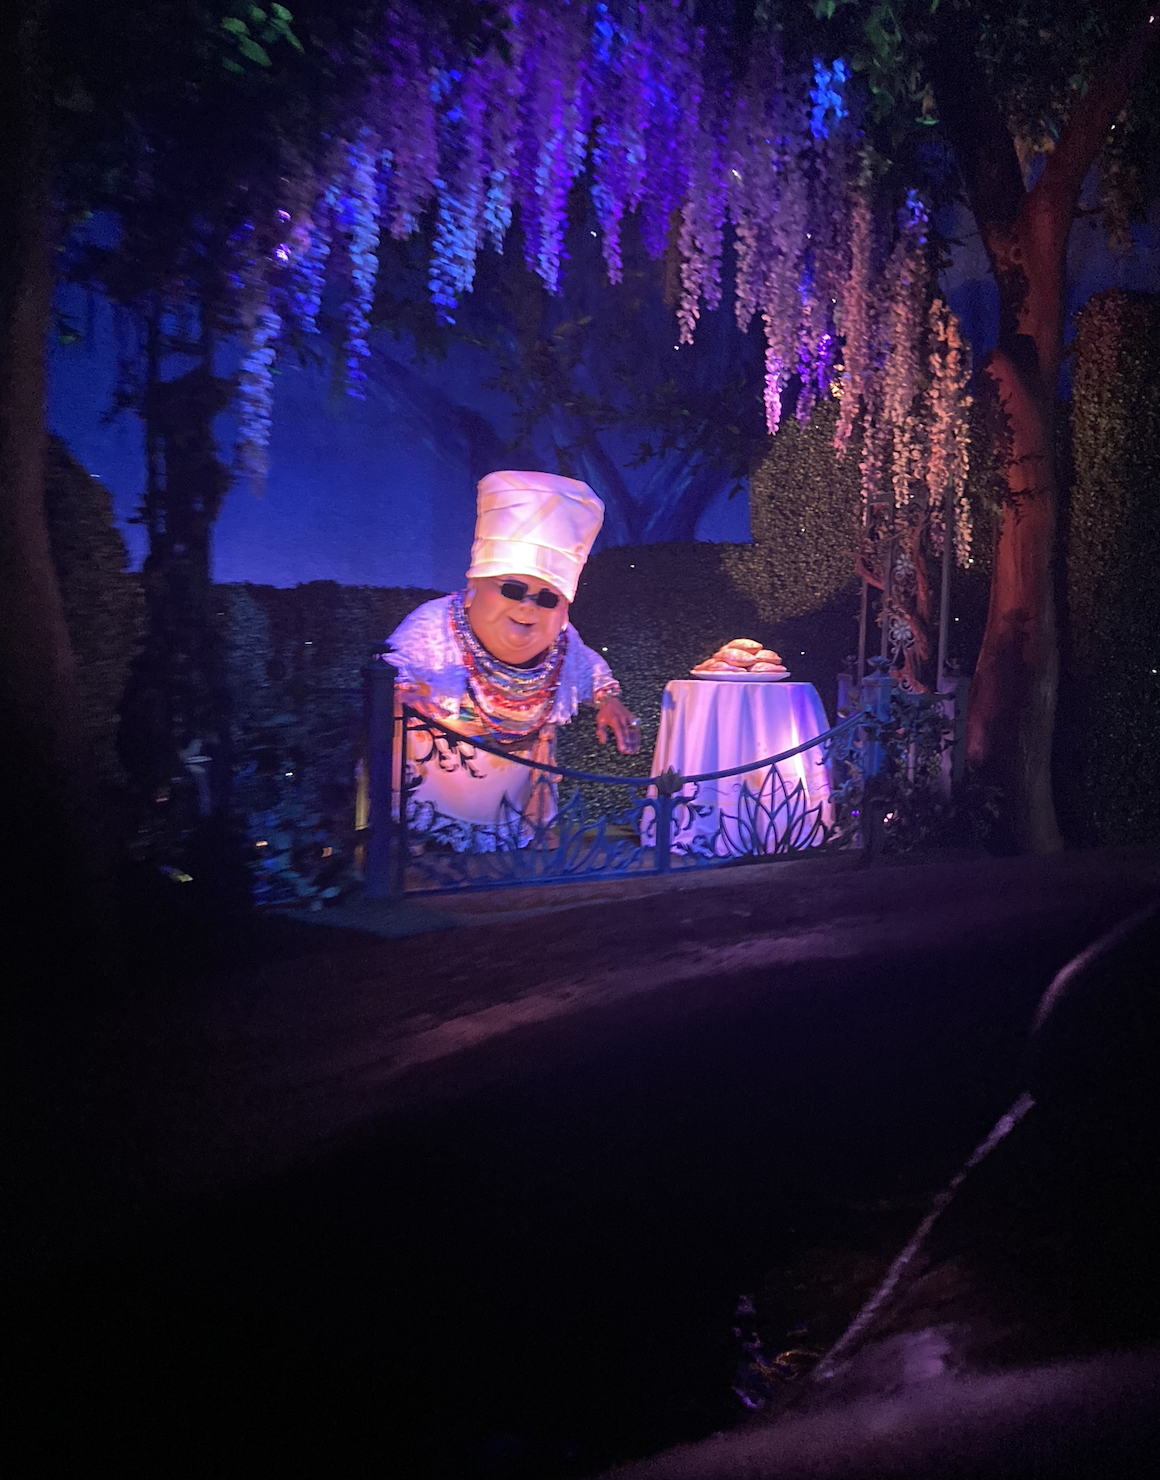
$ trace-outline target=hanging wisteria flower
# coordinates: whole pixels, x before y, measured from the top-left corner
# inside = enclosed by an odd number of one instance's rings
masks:
[[[526,150],[527,176],[523,180],[527,262],[551,292],[557,291],[566,222],[567,197],[571,184],[584,169],[588,127],[581,81],[584,41],[576,10],[545,7],[538,14],[541,45],[534,53],[535,65],[529,88],[535,125],[535,151]]]
[[[289,196],[261,249],[253,229],[238,251],[243,339],[241,460],[259,473],[268,439],[274,352],[284,325],[315,334],[327,280],[342,284],[342,361],[351,393],[362,394],[381,222],[398,239],[429,223],[433,241],[427,281],[438,317],[450,321],[473,284],[480,247],[502,248],[517,206],[528,267],[555,293],[565,266],[568,193],[587,166],[609,280],[621,281],[623,220],[634,211],[648,252],[679,251],[678,341],[692,343],[700,312],[720,305],[726,217],[733,227],[736,322],[744,330],[758,315],[765,337],[764,400],[768,430],[777,432],[786,390],[798,379],[797,416],[806,421],[820,397],[840,395],[834,446],[842,456],[860,428],[862,484],[867,513],[866,569],[898,544],[901,572],[920,595],[925,569],[913,532],[921,526],[940,539],[944,507],[955,506],[955,547],[963,560],[971,540],[965,498],[969,366],[957,321],[932,296],[925,241],[926,209],[913,194],[887,232],[888,203],[875,197],[875,159],[851,118],[847,63],[816,57],[804,73],[790,73],[774,44],[754,49],[749,73],[739,81],[683,0],[497,0],[488,20],[495,43],[467,45],[420,0],[390,0],[361,117],[325,160],[292,173],[320,184],[310,205]],[[891,620],[911,621],[901,606]]]
[[[922,337],[926,319],[929,276],[925,253],[928,216],[924,205],[913,190],[899,213],[899,235],[885,272],[888,303],[882,319],[881,372],[883,381],[882,414],[890,429],[892,445],[891,478],[894,508],[903,508],[910,502],[910,483],[914,466],[912,409],[918,386]]]
[[[646,91],[648,121],[645,136],[645,157],[648,185],[640,211],[641,236],[646,250],[656,260],[668,247],[675,213],[682,207],[689,191],[698,125],[701,91],[698,61],[703,41],[701,33],[690,26],[681,6],[660,4],[652,12]]]
[[[593,35],[593,52],[596,65],[592,88],[601,101],[593,108],[598,119],[592,150],[593,179],[592,196],[601,230],[603,252],[611,283],[620,283],[622,272],[620,230],[623,214],[636,208],[644,194],[648,104],[651,99],[648,38],[641,35],[638,25],[647,14],[644,6],[618,6],[600,3],[594,7],[597,17]]]
[[[268,450],[272,420],[273,398],[273,366],[282,323],[280,317],[268,303],[256,310],[240,367],[238,398],[239,432],[236,453],[238,466],[256,488],[262,487],[268,470]]]
[[[484,238],[495,251],[502,253],[505,237],[511,225],[519,158],[519,106],[523,33],[514,30],[509,41],[510,65],[493,52],[480,59],[478,64],[484,73],[483,88],[488,102],[483,123],[486,130],[482,153],[483,165],[486,170],[486,186],[482,211],[482,230]]]
[[[291,259],[287,301],[288,310],[302,334],[319,333],[318,318],[326,281],[326,272],[331,250],[332,219],[339,193],[337,183],[329,180],[321,191],[312,215],[296,223],[295,230],[299,245]]]
[[[438,77],[442,94],[455,99],[442,113],[440,131],[447,179],[437,178],[438,198],[437,222],[428,279],[438,319],[452,324],[460,296],[471,289],[482,226],[481,207],[484,198],[481,159],[484,139],[483,122],[486,109],[485,88],[490,76],[475,64],[469,64],[465,73],[449,68]]]
[[[946,536],[946,520],[948,507],[952,512],[954,551],[959,565],[965,568],[969,564],[972,529],[966,487],[969,470],[969,438],[966,418],[971,402],[968,389],[971,368],[969,350],[963,340],[959,320],[942,297],[935,297],[929,312],[930,419],[929,450],[926,472],[933,542],[939,551]]]
[[[832,130],[848,113],[844,98],[844,88],[849,79],[849,73],[843,58],[836,59],[832,67],[827,67],[821,58],[814,58],[814,84],[810,91],[811,110],[810,115],[810,128],[815,139],[827,138]]]
[[[681,344],[692,344],[702,298],[707,309],[716,309],[722,295],[720,273],[727,199],[725,147],[719,130],[706,127],[701,129],[695,142],[695,157],[688,198],[684,206],[679,240],[682,291],[677,311]]]
[[[380,148],[377,139],[369,128],[364,128],[357,139],[346,148],[346,188],[340,191],[335,212],[335,222],[343,243],[349,268],[349,290],[343,304],[344,337],[341,349],[348,392],[361,399],[366,376],[360,361],[370,353],[367,341],[378,264],[379,216],[381,202],[377,179]]]
[[[841,285],[834,311],[837,327],[843,339],[842,393],[834,443],[839,457],[844,456],[857,418],[866,400],[867,378],[871,368],[873,316],[872,309],[872,263],[874,228],[869,188],[870,166],[868,153],[863,152],[858,181],[851,186],[849,265],[845,282]]]
[[[421,212],[435,194],[439,169],[436,112],[436,62],[429,54],[430,21],[414,5],[401,4],[390,6],[384,16],[383,78],[372,85],[368,101],[368,119],[382,139],[390,172],[386,218],[391,236],[402,240],[417,229]]]

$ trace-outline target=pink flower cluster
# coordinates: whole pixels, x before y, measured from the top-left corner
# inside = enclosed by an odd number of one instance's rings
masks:
[[[934,546],[939,551],[946,537],[947,517],[950,512],[954,551],[958,564],[965,568],[970,562],[972,527],[966,488],[969,466],[969,432],[967,415],[971,402],[968,390],[972,360],[958,320],[944,300],[937,297],[931,303],[928,322],[929,368],[930,385],[927,395],[929,453],[925,470]]]

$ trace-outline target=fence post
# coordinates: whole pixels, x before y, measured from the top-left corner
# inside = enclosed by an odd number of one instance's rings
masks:
[[[657,871],[662,872],[669,872],[670,864],[671,824],[673,803],[672,796],[663,792],[658,795],[657,804],[655,849]]]
[[[404,703],[400,709],[398,718],[392,727],[393,742],[391,761],[392,809],[392,868],[390,883],[392,897],[401,898],[405,892],[406,870],[410,854],[408,832],[406,784],[407,774],[408,716],[413,713]],[[397,819],[394,810],[394,797],[397,797]]]
[[[942,711],[951,724],[950,739],[942,752],[940,785],[943,796],[954,796],[963,780],[963,773],[966,769],[966,711],[971,693],[971,679],[945,675],[938,686],[942,704]]]
[[[368,899],[380,900],[390,897],[395,883],[392,862],[396,847],[393,802],[394,755],[396,739],[395,703],[395,681],[399,670],[379,657],[369,665],[367,703],[369,817],[370,839],[368,846],[364,895]]]
[[[879,727],[887,722],[890,716],[894,681],[888,670],[888,659],[876,657],[869,660],[870,672],[863,681],[860,697],[863,708],[869,710],[877,721],[872,738],[862,743],[863,792],[861,811],[861,829],[862,845],[869,857],[880,850],[883,821],[879,781],[885,761],[885,750],[879,739]]]
[[[654,848],[657,872],[670,871],[672,819],[675,797],[684,788],[682,779],[671,766],[655,780],[656,800]]]

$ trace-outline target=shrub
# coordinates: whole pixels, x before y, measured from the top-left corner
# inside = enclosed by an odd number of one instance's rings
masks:
[[[349,587],[321,580],[289,589],[252,585],[222,585],[215,588],[215,614],[222,639],[230,709],[230,739],[235,765],[234,806],[244,821],[258,904],[314,904],[343,895],[358,882],[354,820],[355,771],[363,718],[363,667],[407,613],[439,592],[412,589]]]
[[[52,556],[58,578],[88,721],[94,738],[99,779],[110,785],[124,784],[125,776],[116,752],[120,705],[132,663],[143,645],[145,625],[144,600],[139,578],[129,570],[128,548],[114,522],[110,491],[73,458],[60,438],[49,436],[46,457],[45,501]]]
[[[608,549],[591,558],[582,576],[572,612],[583,641],[604,655],[622,687],[624,701],[642,721],[642,751],[639,757],[621,757],[611,744],[603,747],[596,741],[591,711],[585,711],[560,732],[558,754],[561,763],[580,769],[616,774],[645,774],[656,740],[663,691],[668,680],[688,678],[690,668],[732,637],[751,636],[779,650],[795,678],[815,683],[832,715],[836,701],[836,675],[856,641],[856,600],[849,585],[820,609],[775,620],[760,615],[758,595],[744,584],[755,568],[736,559],[745,546],[685,542]],[[588,800],[602,809],[614,800],[593,790]]]
[[[1114,290],[1094,295],[1080,315],[1075,350],[1072,452],[1074,473],[1066,530],[1066,616],[1056,753],[1056,776],[1062,826],[1072,842],[1107,845],[1152,842],[1160,830],[1160,778],[1154,762],[1160,714],[1160,503],[1156,480],[1160,461],[1160,296]]]

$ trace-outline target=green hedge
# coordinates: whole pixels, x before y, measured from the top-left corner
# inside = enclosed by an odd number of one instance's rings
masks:
[[[779,650],[795,677],[816,683],[831,714],[835,703],[835,676],[856,646],[857,591],[851,572],[858,513],[856,456],[839,466],[830,446],[834,408],[825,408],[806,429],[791,421],[771,443],[751,482],[752,544],[675,543],[605,550],[588,561],[572,613],[584,641],[605,654],[629,705],[642,718],[642,756],[630,759],[596,743],[590,710],[560,732],[560,759],[580,769],[639,775],[647,767],[655,741],[663,689],[732,636],[752,636]],[[220,585],[213,592],[230,706],[230,739],[237,778],[235,801],[253,836],[268,832],[288,859],[283,882],[323,845],[348,859],[356,750],[362,715],[362,669],[368,658],[409,611],[439,592],[312,583],[289,589],[245,584]],[[70,607],[70,620],[112,768],[117,709],[132,656],[141,644],[142,605],[139,579],[125,571],[125,550],[112,522],[107,493],[57,445],[50,503],[55,510],[54,547]],[[617,799],[592,792],[590,800],[603,808]],[[325,873],[311,866],[315,895]]]
[[[820,611],[844,595],[852,599],[856,589],[854,566],[861,535],[859,449],[853,445],[842,461],[833,452],[833,436],[839,409],[834,401],[819,406],[806,427],[791,418],[768,443],[766,453],[750,477],[750,521],[752,544],[723,547],[726,566],[738,588],[751,594],[761,618],[772,625]]]
[[[629,705],[642,720],[642,747],[647,757],[654,747],[663,688],[732,637],[751,636],[778,650],[795,677],[816,684],[831,716],[836,702],[836,677],[857,645],[857,585],[852,572],[860,519],[858,460],[856,451],[840,464],[831,447],[837,407],[820,407],[806,428],[791,419],[772,440],[750,480],[750,520],[753,539],[749,544],[678,543],[608,549],[591,558],[582,576],[573,613],[578,630],[589,645],[604,651]],[[577,768],[638,774],[643,765],[596,743],[590,718],[583,716],[560,737],[560,758]]]
[[[98,775],[105,784],[121,784],[126,780],[116,752],[119,710],[132,662],[143,645],[145,617],[143,594],[139,577],[130,571],[127,547],[113,520],[111,497],[106,487],[71,456],[61,439],[49,436],[46,452],[45,500],[52,555],[59,582],[88,721],[95,740]]]
[[[596,742],[591,712],[585,711],[559,735],[560,762],[577,768],[617,774],[642,774],[655,744],[663,692],[668,680],[686,678],[690,668],[732,637],[751,636],[777,649],[795,677],[815,683],[832,715],[836,699],[836,674],[856,644],[856,599],[853,590],[845,589],[818,610],[777,620],[761,614],[762,605],[768,613],[768,586],[744,587],[741,572],[751,579],[753,568],[737,559],[749,547],[701,543],[675,543],[609,549],[591,558],[582,577],[573,609],[574,624],[586,643],[604,654],[623,691],[624,701],[642,721],[642,758],[628,758]]]
[[[857,454],[838,464],[831,446],[835,408],[828,407],[805,429],[792,421],[772,440],[751,482],[752,544],[673,543],[606,549],[587,562],[571,615],[586,644],[605,654],[628,705],[642,721],[642,756],[630,758],[597,743],[590,710],[560,732],[559,759],[577,769],[626,775],[645,771],[655,743],[663,689],[731,637],[752,636],[779,650],[795,677],[816,684],[831,715],[836,703],[836,675],[857,645],[857,588],[852,572],[859,517]],[[345,587],[319,581],[290,590],[249,586],[220,587],[237,750],[250,759],[252,796],[272,795],[286,771],[310,764],[325,811],[330,811],[352,774],[361,664],[405,613],[437,592]],[[585,787],[588,802],[602,810],[616,803],[616,794]]]
[[[238,803],[250,815],[274,810],[305,786],[318,827],[340,832],[350,803],[362,699],[361,668],[385,637],[412,608],[440,593],[415,589],[361,588],[318,582],[289,589],[229,584],[216,588],[232,706],[231,735],[239,770]],[[749,635],[777,646],[795,675],[817,683],[832,713],[836,674],[856,638],[854,601],[848,592],[818,611],[775,623],[759,617],[756,598],[738,587],[732,547],[702,542],[613,548],[591,558],[572,609],[576,627],[589,645],[603,652],[623,688],[625,701],[642,720],[642,757],[632,759],[596,742],[592,711],[586,710],[560,732],[559,757],[567,766],[615,774],[641,774],[655,744],[663,688],[731,637]],[[603,808],[616,797],[589,790],[589,801]]]
[[[1072,443],[1073,481],[1064,524],[1066,605],[1056,762],[1056,789],[1064,833],[1075,843],[1124,844],[1155,842],[1160,835],[1160,775],[1155,762],[1160,725],[1160,296],[1114,290],[1095,295],[1080,314],[1075,349]]]
[[[348,892],[358,881],[354,828],[355,779],[363,714],[363,668],[408,611],[439,593],[427,590],[348,587],[322,580],[288,589],[246,584],[216,586],[215,618],[221,635],[230,705],[230,736],[234,765],[234,808],[245,826],[257,902],[267,904],[299,903],[315,908]]]
[[[389,634],[414,607],[442,593],[422,589],[351,587],[322,580],[290,588],[243,584],[215,586],[216,614],[223,641],[234,748],[239,757],[257,763],[259,775],[275,775],[288,768],[283,763],[322,765],[326,785],[348,785],[353,777],[354,748],[362,711],[362,669]]]

